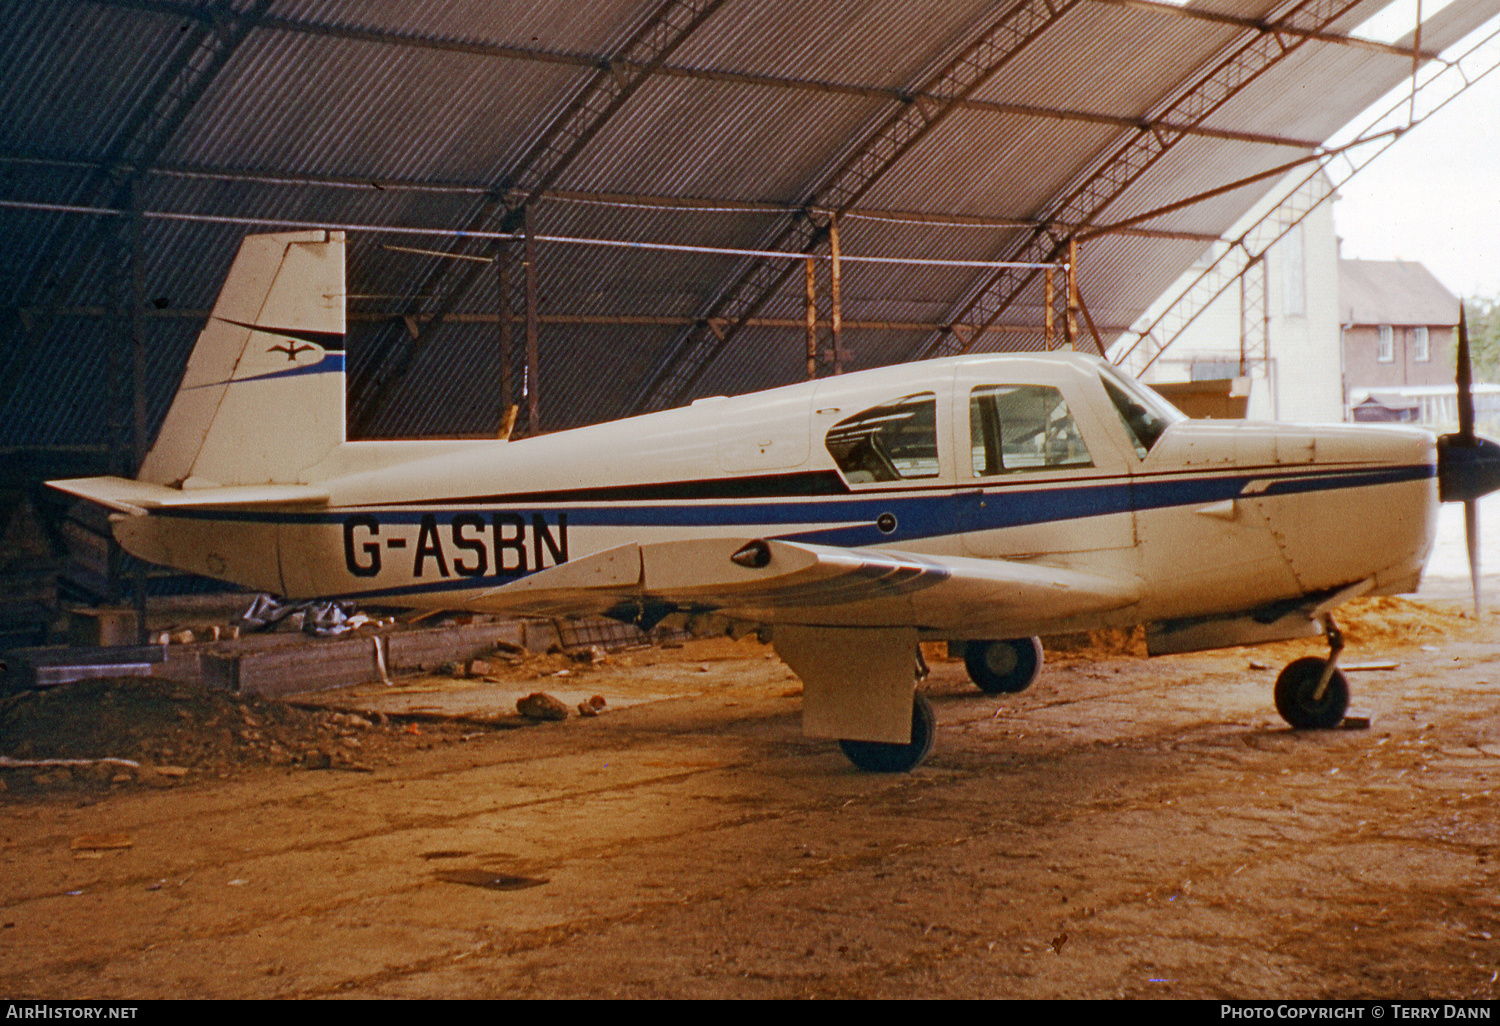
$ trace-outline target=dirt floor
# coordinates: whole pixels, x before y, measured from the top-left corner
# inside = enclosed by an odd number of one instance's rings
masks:
[[[0,769],[0,992],[14,998],[293,997],[1495,997],[1500,989],[1500,815],[1500,619],[1457,616],[1458,605],[1376,599],[1345,616],[1348,665],[1395,663],[1394,669],[1350,669],[1355,708],[1371,727],[1294,734],[1275,715],[1271,693],[1276,671],[1320,642],[1145,660],[1130,637],[1050,654],[1041,681],[1024,695],[988,698],[967,683],[961,663],[937,661],[925,686],[941,725],[934,757],[909,776],[857,773],[832,744],[799,736],[799,682],[753,639],[621,653],[593,666],[559,655],[493,663],[482,678],[427,677],[306,697],[305,709],[137,680],[82,683],[0,704],[0,753],[14,760],[115,757],[144,764]],[[517,697],[546,690],[575,710],[565,722],[528,722],[514,712]],[[602,715],[579,717],[577,703],[602,695]]]

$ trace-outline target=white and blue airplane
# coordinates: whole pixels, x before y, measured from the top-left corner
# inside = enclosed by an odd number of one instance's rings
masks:
[[[1500,446],[1473,437],[1472,423],[1444,439],[1414,428],[1192,421],[1103,360],[1072,353],[977,355],[864,371],[521,440],[345,440],[344,236],[315,231],[246,237],[194,352],[163,427],[136,480],[107,477],[52,482],[53,487],[109,507],[119,544],[147,560],[284,596],[497,613],[612,616],[644,627],[675,621],[698,633],[760,632],[804,683],[803,731],[836,740],[860,768],[907,771],[927,757],[935,733],[932,708],[917,690],[921,640],[962,642],[971,679],[987,693],[1016,692],[1033,682],[1043,658],[1037,635],[1144,624],[1153,655],[1327,634],[1331,656],[1293,661],[1275,684],[1276,706],[1295,728],[1331,727],[1342,721],[1348,698],[1332,609],[1352,597],[1414,591],[1432,543],[1440,498],[1469,500],[1500,486]]]

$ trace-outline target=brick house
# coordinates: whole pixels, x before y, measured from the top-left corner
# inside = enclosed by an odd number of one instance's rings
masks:
[[[1373,397],[1398,396],[1422,402],[1421,423],[1438,423],[1447,419],[1443,410],[1426,406],[1453,392],[1453,365],[1459,302],[1422,264],[1398,261],[1339,260],[1339,296],[1345,396],[1355,420],[1376,419],[1373,415],[1362,415],[1361,406]]]

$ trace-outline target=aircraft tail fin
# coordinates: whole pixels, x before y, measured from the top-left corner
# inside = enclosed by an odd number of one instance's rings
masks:
[[[139,481],[183,489],[297,483],[300,474],[345,440],[345,286],[343,233],[318,230],[246,236],[188,363],[184,377],[161,430],[138,475]]]

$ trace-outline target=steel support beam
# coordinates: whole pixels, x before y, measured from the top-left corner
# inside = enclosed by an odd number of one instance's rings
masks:
[[[278,31],[402,47],[437,50],[523,61],[572,65],[597,64],[598,58],[587,55],[425,36],[349,26],[328,24],[287,17],[270,17],[263,20],[264,27]],[[1091,0],[1091,2],[1166,16],[1206,21],[1244,29],[1270,30],[1271,22],[1147,0]],[[1309,30],[1298,25],[1278,29],[1283,32],[1330,44],[1425,59],[1438,59],[1438,54],[1411,48],[1377,42],[1334,32]],[[202,7],[176,0],[90,0],[98,6],[144,11],[176,18],[206,22],[213,19]],[[723,81],[757,81],[763,77],[675,66],[664,66],[663,74]],[[834,84],[827,84],[828,91],[844,88]],[[793,82],[771,78],[769,82]]]
[[[1363,138],[1341,147],[1301,158],[1196,194],[1133,216],[1122,221],[1076,233],[1071,236],[1073,242],[1086,242],[1107,235],[1119,233],[1159,217],[1238,190],[1259,182],[1283,177],[1299,167],[1312,162],[1323,161],[1348,149],[1362,146],[1372,140]],[[1405,131],[1404,126],[1388,130],[1380,135],[1398,135]]]
[[[106,375],[106,416],[111,472],[118,476],[133,477],[144,458],[147,447],[145,405],[145,294],[141,207],[138,187],[132,189],[128,198],[129,214],[104,227],[110,232],[109,242],[110,280],[108,284],[110,303],[106,316],[113,321],[115,330],[105,353]]]
[[[547,189],[662,63],[724,4],[725,0],[664,0],[614,57],[594,64],[594,73],[489,197],[466,221],[467,230],[516,231],[537,195]],[[353,387],[353,434],[364,434],[390,399],[395,384],[483,272],[481,265],[470,263],[462,270],[441,266],[417,289],[419,294],[437,296],[421,333],[410,341],[397,333],[387,336],[387,343],[366,365],[368,370]],[[519,202],[506,201],[511,192],[521,193]]]
[[[407,48],[424,49],[507,60],[597,69],[606,60],[597,55],[543,50],[502,44],[491,44],[313,22],[295,18],[273,17],[261,19],[263,28],[281,32]],[[878,87],[665,64],[656,67],[655,74],[670,77],[778,89],[900,101],[914,99],[937,101],[939,95],[916,95]],[[1140,120],[1081,111],[964,99],[960,105],[965,109],[1140,127]],[[1090,0],[1097,3],[1165,15],[1207,21],[1241,29],[1270,30],[1268,22],[1142,0]],[[1311,31],[1295,25],[1277,29],[1285,34],[1409,58],[1438,59],[1438,54],[1355,38],[1338,33]],[[168,0],[91,0],[98,5],[152,12],[182,18],[206,20],[201,9]],[[1183,130],[1282,145],[1307,146],[1306,142],[1249,134],[1179,127]],[[629,57],[608,62],[625,70],[639,70]]]
[[[500,361],[501,417],[509,416],[508,412],[515,403],[512,372],[513,341],[510,326],[512,322],[511,293],[509,278],[510,263],[509,244],[502,244],[497,250],[495,259],[498,319],[498,340]]]
[[[841,254],[838,217],[834,216],[829,223],[829,234],[831,250],[830,281],[831,314],[830,319],[830,364],[835,375],[841,375],[844,371],[846,354],[842,347],[842,285]]]
[[[1273,31],[1326,43],[1420,60],[1441,60],[1439,53],[1421,51],[1419,31],[1414,47],[1408,48],[1355,37],[1346,34],[1315,30],[1296,25],[1277,27],[1266,21],[1220,13],[1208,10],[1146,0],[1090,0],[1090,2],[1141,11],[1168,17],[1196,20],[1258,31]]]
[[[1268,28],[1257,28],[1253,37],[1235,46],[1215,61],[1157,115],[1158,119],[1199,124],[1308,41],[1310,32],[1325,31],[1360,0],[1299,0],[1276,16]],[[1180,133],[1139,130],[1117,145],[1083,181],[1050,206],[1039,223],[1089,225],[1185,136]],[[951,319],[984,324],[999,317],[1035,279],[1035,272],[1004,269],[984,278]],[[1011,251],[1010,259],[1044,263],[1058,260],[1069,240],[1053,226],[1033,230],[1022,244]],[[969,348],[960,337],[941,332],[908,354],[909,359],[954,355]]]
[[[493,191],[484,185],[331,175],[309,175],[266,169],[234,169],[203,166],[159,164],[146,170],[147,175],[203,178],[216,181],[365,190],[373,189],[487,195]],[[589,204],[630,208],[795,215],[809,209],[815,214],[828,214],[832,211],[777,203],[718,197],[693,197],[652,194],[547,189],[535,195],[534,205],[549,202]],[[1029,218],[959,214],[855,206],[843,212],[843,220],[864,219],[954,227],[1037,228],[1039,222]],[[0,163],[72,167],[100,167],[97,162],[79,158],[0,151]],[[1116,233],[1141,237],[1209,242],[1220,240],[1220,236],[1209,233],[1145,228],[1120,228]],[[1056,224],[1057,230],[1071,235],[1080,225]],[[513,192],[507,200],[518,204],[523,197]]]
[[[116,224],[100,227],[112,231],[110,256],[112,260],[110,289],[113,301],[114,336],[107,348],[106,417],[112,473],[122,477],[133,477],[144,459],[147,448],[145,394],[146,387],[144,306],[145,302],[142,206],[139,183],[132,183],[128,197],[129,214]],[[144,564],[137,561],[132,572],[126,575],[126,554],[112,537],[107,548],[108,599],[118,602],[126,593],[127,577],[136,615],[136,644],[145,644],[146,573]]]
[[[1241,308],[1241,338],[1239,376],[1250,376],[1256,371],[1270,383],[1268,347],[1270,308],[1268,298],[1268,280],[1264,255],[1252,261],[1240,280]]]
[[[721,320],[700,321],[696,318],[680,316],[551,313],[538,315],[538,324],[553,326],[579,325],[633,327],[685,327],[701,324],[711,330],[727,328],[729,322]],[[948,328],[963,332],[980,331],[977,325],[949,324],[932,321],[883,321],[842,319],[842,327],[847,330],[863,331],[926,332]],[[379,323],[404,324],[409,320],[419,325],[430,315],[410,316],[398,311],[349,311],[346,319],[352,323]],[[203,309],[157,309],[148,305],[134,313],[144,320],[175,319],[206,321],[211,312]],[[50,310],[51,316],[62,318],[103,319],[115,317],[117,312],[108,307],[64,307]],[[793,330],[805,330],[805,318],[752,318],[745,326]],[[450,323],[500,325],[503,316],[493,313],[455,313],[448,318]],[[993,333],[1038,334],[1042,328],[1031,324],[993,324],[983,330]],[[526,318],[524,313],[509,312],[508,324],[524,326]],[[1124,326],[1107,325],[1099,330],[1115,333],[1127,330]],[[831,319],[817,321],[818,329],[831,328]]]
[[[539,385],[539,339],[536,255],[532,227],[532,215],[529,207],[525,209],[524,225],[525,229],[524,255],[526,346],[526,406],[527,418],[525,434],[540,434]],[[439,318],[435,316],[431,323],[435,324]]]
[[[924,139],[1001,68],[1066,15],[1081,0],[1019,0],[974,43],[925,82],[854,149],[851,156],[828,179],[808,190],[807,206],[841,214],[852,206],[913,147]],[[788,262],[761,260],[751,262],[706,310],[705,317],[727,320],[731,326],[721,336],[698,327],[688,331],[648,377],[632,405],[635,413],[664,408],[682,403],[710,365],[741,329],[785,284],[793,269]],[[814,252],[827,240],[827,224],[805,214],[785,226],[768,248],[793,252]]]
[[[805,338],[807,379],[811,380],[817,378],[818,360],[817,344],[818,336],[817,302],[816,297],[816,261],[810,258],[805,263]]]

